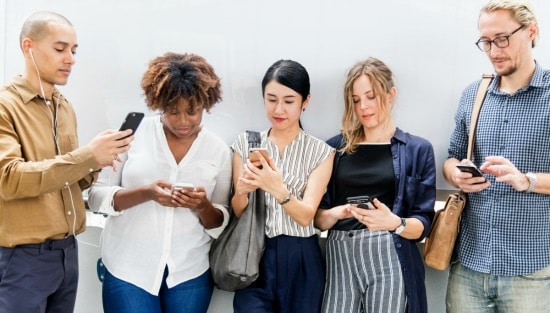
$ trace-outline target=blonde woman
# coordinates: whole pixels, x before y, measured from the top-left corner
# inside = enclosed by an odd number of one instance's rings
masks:
[[[391,113],[396,96],[391,70],[381,61],[374,57],[355,64],[348,73],[344,93],[345,106],[341,133],[326,142],[337,150],[331,180],[315,219],[316,226],[323,230],[330,230],[327,242],[327,278],[322,312],[427,312],[427,302],[424,281],[424,267],[416,242],[427,236],[434,213],[436,171],[433,148],[427,140],[404,132],[395,126]],[[359,206],[348,203],[347,197],[368,196],[373,202]]]

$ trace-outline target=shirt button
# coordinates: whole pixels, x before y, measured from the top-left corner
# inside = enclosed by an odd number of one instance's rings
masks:
[[[401,248],[401,243],[397,243],[396,246],[398,249]]]
[[[94,171],[91,167],[89,170],[90,174],[91,173]]]
[[[68,211],[67,214],[70,215],[73,213],[70,211]]]

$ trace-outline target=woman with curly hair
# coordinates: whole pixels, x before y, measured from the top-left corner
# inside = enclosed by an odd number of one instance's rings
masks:
[[[213,292],[213,284],[209,268],[208,254],[211,240],[219,235],[227,223],[229,194],[231,182],[231,156],[229,147],[218,137],[204,128],[201,124],[203,111],[208,112],[221,98],[220,80],[204,58],[193,54],[167,53],[152,60],[143,76],[141,84],[149,110],[160,111],[159,115],[144,118],[135,134],[135,139],[118,172],[105,170],[89,192],[89,203],[92,210],[109,214],[102,237],[102,257],[106,270],[103,286],[103,305],[105,313],[168,312],[206,312]],[[193,187],[178,190],[173,188],[174,183],[187,183]]]

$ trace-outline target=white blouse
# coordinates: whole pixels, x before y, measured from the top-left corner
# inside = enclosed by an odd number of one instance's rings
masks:
[[[198,276],[205,272],[209,267],[208,255],[212,238],[217,238],[228,223],[228,209],[231,181],[231,153],[229,147],[218,137],[203,127],[184,158],[177,164],[169,148],[159,115],[144,119],[135,134],[135,140],[116,173],[110,168],[103,169],[97,182],[91,187],[88,200],[90,208],[94,211],[109,214],[101,239],[101,251],[103,262],[111,274],[120,279],[135,285],[154,295],[158,295],[166,265],[169,273],[166,281],[169,288]],[[120,189],[136,187],[150,184],[160,179],[173,183],[183,182],[205,187],[207,196],[215,207],[223,212],[224,218],[223,226],[208,230],[203,227],[195,211],[182,207],[175,208],[163,206],[154,201],[147,201],[121,212],[115,212],[112,206],[113,194]]]
[[[290,192],[299,200],[303,199],[304,194],[310,174],[315,169],[325,160],[326,160],[334,149],[324,142],[310,135],[303,131],[290,143],[285,148],[280,158],[279,155],[278,147],[267,138],[268,130],[261,132],[261,147],[267,148],[269,154],[283,174],[283,181]],[[266,222],[266,235],[270,238],[280,235],[284,235],[300,237],[309,237],[319,233],[318,229],[314,228],[313,221],[307,226],[303,227],[288,215],[282,207],[272,195],[266,192],[267,219]],[[248,144],[246,132],[242,132],[237,138],[231,148],[243,158],[243,162],[247,157],[248,153]]]

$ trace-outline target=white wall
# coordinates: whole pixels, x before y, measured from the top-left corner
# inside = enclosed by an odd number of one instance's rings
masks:
[[[477,18],[482,1],[434,0],[386,0],[382,1],[360,0],[284,0],[270,1],[248,0],[118,0],[75,1],[69,0],[5,0],[4,6],[0,4],[0,17],[5,14],[5,26],[0,24],[0,40],[5,40],[1,69],[5,81],[22,70],[23,60],[18,45],[18,36],[23,20],[36,10],[53,10],[61,13],[70,19],[77,29],[79,44],[76,64],[68,85],[61,88],[75,106],[79,117],[79,131],[81,143],[86,143],[97,133],[106,128],[117,128],[128,110],[146,111],[139,82],[149,60],[168,51],[196,53],[202,55],[214,66],[222,80],[224,101],[216,106],[211,115],[205,115],[204,123],[229,143],[244,129],[263,129],[268,126],[261,100],[260,81],[267,68],[277,59],[288,58],[301,62],[309,71],[312,82],[312,103],[303,116],[304,128],[324,140],[338,132],[342,107],[342,87],[347,70],[357,61],[373,55],[388,63],[394,71],[398,92],[394,114],[398,126],[407,131],[427,138],[434,144],[438,165],[438,189],[448,189],[439,169],[445,158],[449,135],[453,127],[453,115],[462,89],[470,82],[492,68],[486,57],[473,44],[478,37]],[[543,39],[535,50],[538,61],[544,66],[550,66],[549,33],[550,1],[533,1],[538,14]]]
[[[0,84],[4,82],[3,78],[4,74],[4,67],[6,62],[5,55],[6,46],[5,43],[6,41],[5,36],[6,30],[5,32],[6,21],[7,23],[6,14],[6,0],[0,0],[0,43],[2,43],[2,45],[0,45]]]

